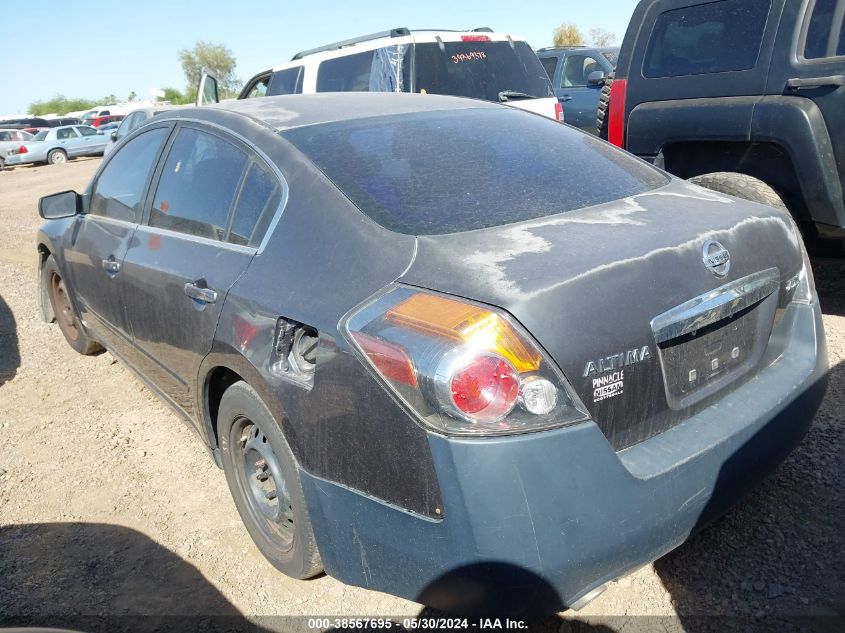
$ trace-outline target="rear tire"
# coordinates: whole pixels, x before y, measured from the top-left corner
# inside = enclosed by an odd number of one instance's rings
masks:
[[[241,380],[229,387],[223,394],[218,411],[217,428],[225,475],[237,509],[251,537],[260,551],[274,567],[293,578],[306,579],[321,573],[323,569],[307,510],[295,458],[276,421],[267,407],[252,387]]]
[[[41,271],[41,284],[47,291],[53,311],[54,318],[67,343],[77,352],[84,355],[92,355],[102,350],[101,345],[89,338],[72,305],[66,285],[53,256],[49,255]]]
[[[610,106],[610,98],[611,88],[615,77],[615,73],[609,73],[601,90],[596,120],[596,128],[599,137],[604,140],[608,140],[608,122]]]
[[[52,165],[59,164],[65,164],[68,160],[67,154],[62,150],[58,149],[53,149],[48,153],[47,158],[47,163]]]
[[[718,192],[784,210],[789,210],[780,195],[771,187],[761,180],[745,174],[732,172],[717,172],[689,178],[689,182]]]

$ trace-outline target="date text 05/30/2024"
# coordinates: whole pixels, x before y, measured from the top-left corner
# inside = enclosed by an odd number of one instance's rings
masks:
[[[505,618],[480,618],[476,619],[460,618],[428,618],[407,617],[397,620],[386,618],[309,618],[307,628],[317,630],[335,629],[337,630],[376,629],[391,630],[389,629],[421,630],[528,630],[528,624],[525,620]]]

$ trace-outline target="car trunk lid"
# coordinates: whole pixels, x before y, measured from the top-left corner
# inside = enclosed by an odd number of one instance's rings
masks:
[[[525,222],[455,234],[419,237],[417,258],[399,281],[502,307],[522,323],[559,366],[615,449],[625,448],[676,425],[716,397],[718,393],[752,375],[765,350],[778,309],[788,300],[787,286],[802,270],[801,244],[791,220],[784,212],[717,194],[677,180],[659,189],[599,206]],[[727,267],[722,250],[731,258]]]

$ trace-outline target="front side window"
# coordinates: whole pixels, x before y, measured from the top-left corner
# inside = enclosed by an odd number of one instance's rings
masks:
[[[595,71],[602,71],[603,68],[599,62],[591,56],[580,54],[571,54],[566,57],[564,68],[561,78],[561,88],[578,87],[584,87],[588,85],[588,79],[590,74]]]
[[[817,59],[845,55],[845,4],[836,0],[816,0],[813,5],[807,32],[804,53],[804,59]]]
[[[144,195],[145,186],[160,150],[169,132],[169,128],[157,128],[144,133],[133,139],[113,154],[98,178],[93,189],[89,213],[135,223],[139,218]]]
[[[250,93],[250,97],[262,96],[266,95],[271,96],[293,94],[300,94],[302,91],[302,84],[303,66],[296,66],[298,67],[278,71],[273,73],[269,78],[264,80],[263,89],[263,94],[261,91],[261,83],[257,84]]]
[[[362,212],[390,230],[413,235],[452,233],[501,225],[562,213],[633,196],[666,184],[669,180],[656,169],[586,134],[546,118],[509,108],[473,108],[390,116],[299,127],[282,134],[308,157]],[[592,187],[584,183],[601,183]]]
[[[718,1],[670,10],[660,15],[654,26],[645,57],[643,75],[648,78],[659,78],[747,70],[755,66],[759,56],[768,16],[771,6],[771,0],[718,0]]]
[[[82,136],[93,136],[97,135],[97,131],[92,128],[83,126],[76,128]]]
[[[171,146],[158,184],[149,218],[149,225],[215,240],[225,240],[229,214],[238,191],[241,179],[248,162],[247,155],[234,145],[212,134],[191,128],[181,128]]]
[[[132,113],[123,120],[117,130],[116,136],[118,140],[122,139],[130,133],[130,131],[136,127],[134,122],[137,120],[141,113]]]

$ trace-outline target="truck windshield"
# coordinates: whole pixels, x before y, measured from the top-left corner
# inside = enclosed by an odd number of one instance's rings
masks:
[[[667,178],[654,168],[582,132],[543,117],[510,108],[484,107],[377,117],[299,127],[281,134],[303,152],[359,209],[386,228],[405,234],[422,235],[453,233],[517,222],[562,213],[636,195],[667,184]]]
[[[475,41],[471,42],[415,43],[415,82],[415,92],[420,92],[467,97],[500,102],[500,93],[504,92],[542,98],[554,96],[547,74],[537,56],[526,42],[508,42]],[[410,86],[411,82],[406,80],[403,85]]]

